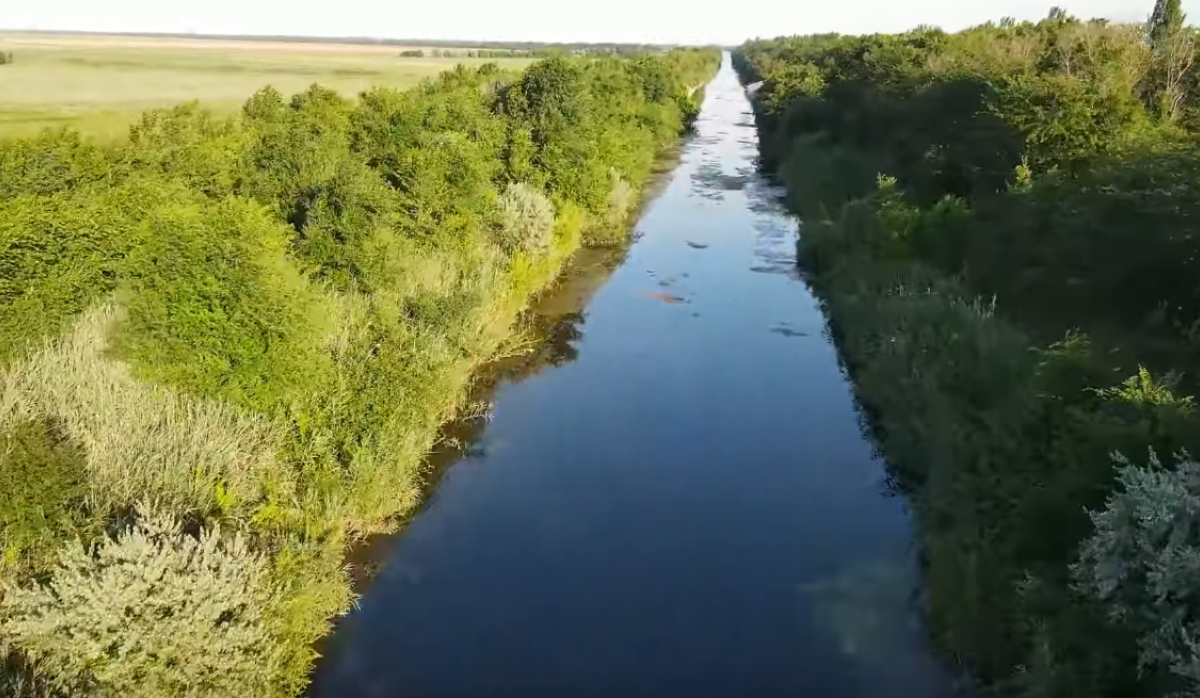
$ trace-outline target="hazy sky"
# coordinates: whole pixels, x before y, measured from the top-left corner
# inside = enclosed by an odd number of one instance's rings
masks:
[[[411,38],[532,40],[549,41],[633,41],[686,43],[737,43],[756,36],[833,31],[848,33],[903,30],[922,23],[954,29],[1005,16],[1033,19],[1043,17],[1056,0],[766,0],[718,3],[713,0],[393,0],[65,0],[1,0],[0,28],[181,32]],[[1124,20],[1141,19],[1149,14],[1154,0],[1057,0],[1057,4],[1084,18],[1100,16]],[[1184,9],[1200,22],[1200,0],[1184,0]]]

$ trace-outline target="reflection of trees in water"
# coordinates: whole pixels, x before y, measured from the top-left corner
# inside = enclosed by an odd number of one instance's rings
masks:
[[[554,317],[536,317],[529,319],[530,326],[524,330],[535,348],[529,352],[502,360],[482,368],[471,389],[466,408],[460,417],[445,425],[427,463],[428,474],[426,493],[435,489],[442,476],[451,465],[464,458],[482,459],[487,455],[479,445],[491,417],[491,399],[502,384],[521,383],[548,368],[562,366],[578,359],[579,351],[575,345],[583,336],[581,329],[585,317],[581,309]]]
[[[753,168],[739,168],[734,175],[726,174],[717,160],[705,160],[693,172],[691,176],[692,185],[691,189],[693,193],[704,198],[716,201],[723,200],[725,192],[740,191],[746,188],[751,181],[754,174]]]
[[[572,267],[554,288],[521,319],[519,331],[530,351],[500,359],[480,368],[473,381],[465,407],[457,418],[443,426],[438,439],[423,466],[425,478],[421,505],[413,510],[405,520],[398,522],[401,534],[406,523],[422,513],[440,482],[451,466],[463,460],[484,460],[487,455],[481,440],[491,417],[491,402],[497,390],[504,384],[520,383],[551,367],[561,367],[579,358],[578,342],[582,339],[586,304],[624,259],[625,249],[585,249],[578,253]],[[397,540],[397,534],[384,534],[365,541],[353,549],[348,557],[355,591],[363,594],[388,560]]]
[[[896,556],[864,561],[837,571],[818,581],[803,585],[799,589],[812,608],[818,632],[832,642],[853,674],[863,681],[863,695],[880,696],[939,696],[960,695],[954,684],[944,681],[942,668],[930,656],[921,638],[925,636],[919,579],[914,562],[906,553]]]
[[[519,366],[510,373],[506,371],[503,379],[507,381],[520,382],[548,367],[559,367],[578,359],[578,348],[573,344],[584,337],[580,327],[584,323],[585,315],[581,310],[572,312],[560,317],[542,332],[537,335],[543,337],[537,349],[524,357]]]

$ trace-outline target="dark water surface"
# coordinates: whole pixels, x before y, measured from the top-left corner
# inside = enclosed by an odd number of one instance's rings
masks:
[[[466,455],[445,473],[425,510],[383,551],[381,568],[360,605],[332,638],[312,693],[323,698],[526,696],[928,698],[950,695],[949,680],[930,656],[920,624],[912,531],[901,500],[887,494],[885,471],[862,436],[849,388],[813,297],[794,271],[795,222],[782,211],[769,184],[755,174],[756,138],[748,103],[726,59],[676,169],[636,226],[641,238],[603,286],[585,285],[583,313],[566,312],[544,369],[514,377],[495,392],[493,417]]]

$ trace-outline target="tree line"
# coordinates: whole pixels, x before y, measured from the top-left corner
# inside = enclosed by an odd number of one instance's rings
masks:
[[[877,443],[916,513],[928,588],[930,630],[945,657],[992,691],[1015,696],[1157,697],[1200,693],[1200,465],[1200,421],[1192,395],[1200,383],[1200,229],[1200,66],[1195,65],[1197,30],[1187,24],[1178,0],[1158,0],[1144,25],[1081,20],[1056,7],[1041,22],[998,21],[951,34],[925,26],[899,35],[814,35],[748,42],[734,57],[744,81],[753,85],[764,164],[781,176],[806,225],[799,246],[800,260],[822,300]]]
[[[289,98],[268,87],[249,99],[236,117],[222,118],[196,103],[145,113],[120,144],[97,145],[66,129],[0,143],[0,608],[0,692],[10,696],[251,698],[300,695],[309,678],[316,642],[353,600],[344,554],[362,536],[394,530],[421,498],[423,457],[464,398],[472,372],[500,349],[517,314],[579,245],[619,243],[656,157],[679,137],[699,109],[691,89],[715,73],[720,57],[715,51],[682,50],[627,60],[553,58],[522,71],[459,67],[408,91],[374,88],[352,99],[317,85]]]
[[[635,45],[556,45],[537,46],[533,48],[446,48],[406,49],[400,52],[399,56],[405,58],[421,58],[425,57],[444,58],[464,57],[473,58],[493,58],[526,57],[547,58],[570,55],[577,56],[620,57],[633,58],[643,54],[660,53],[668,49]]]
[[[433,48],[429,49],[405,49],[398,54],[403,58],[444,57],[493,58],[524,57],[538,55],[534,52],[514,49],[448,49]]]

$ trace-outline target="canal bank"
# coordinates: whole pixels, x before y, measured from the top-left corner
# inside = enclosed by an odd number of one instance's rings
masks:
[[[629,255],[570,321],[569,358],[502,383],[478,440],[442,477],[423,512],[379,550],[380,569],[357,611],[344,621],[328,647],[312,693],[323,698],[391,696],[666,696],[803,695],[865,698],[950,695],[949,682],[929,653],[920,624],[914,543],[903,501],[888,492],[885,469],[873,456],[818,305],[794,269],[796,223],[784,212],[770,183],[756,172],[757,141],[749,104],[726,58],[669,181],[643,211]]]

